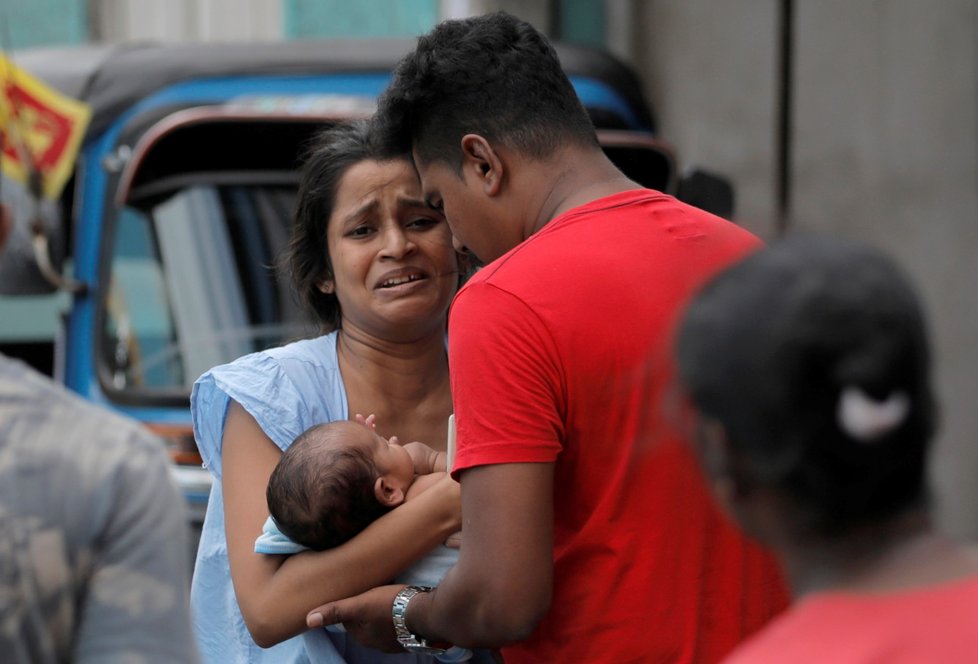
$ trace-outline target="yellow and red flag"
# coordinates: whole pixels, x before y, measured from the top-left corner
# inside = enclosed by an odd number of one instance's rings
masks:
[[[42,177],[42,193],[46,198],[57,199],[71,174],[91,113],[89,105],[62,94],[18,67],[9,59],[0,54],[0,138],[3,148],[0,167],[6,176],[26,183],[32,170],[36,169]]]

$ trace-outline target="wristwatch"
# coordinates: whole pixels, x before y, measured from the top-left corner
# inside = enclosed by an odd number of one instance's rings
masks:
[[[398,592],[394,599],[392,607],[392,617],[397,640],[407,651],[420,654],[440,654],[445,652],[444,648],[436,647],[423,638],[411,633],[406,626],[405,619],[406,610],[411,599],[419,593],[432,591],[432,587],[424,586],[409,585]]]

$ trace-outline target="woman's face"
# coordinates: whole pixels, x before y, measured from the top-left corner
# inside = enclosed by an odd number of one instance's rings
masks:
[[[379,161],[368,160],[352,165],[340,180],[327,230],[327,246],[333,269],[333,280],[322,285],[334,291],[340,304],[343,329],[349,332],[356,330],[378,337],[406,341],[444,328],[447,309],[458,285],[459,275],[458,257],[452,246],[451,234],[443,216],[424,203],[416,173],[412,165],[405,160]]]

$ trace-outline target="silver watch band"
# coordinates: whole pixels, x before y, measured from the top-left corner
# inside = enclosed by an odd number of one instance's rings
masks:
[[[431,591],[432,587],[409,585],[398,592],[394,599],[392,606],[392,618],[396,636],[399,643],[408,651],[417,653],[434,654],[444,653],[445,649],[436,647],[428,643],[427,640],[410,632],[406,626],[405,617],[408,605],[417,594]]]

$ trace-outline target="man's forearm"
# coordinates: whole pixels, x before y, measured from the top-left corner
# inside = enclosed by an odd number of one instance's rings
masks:
[[[447,576],[440,586],[428,593],[420,593],[411,600],[406,614],[405,623],[412,633],[424,638],[430,643],[438,644],[445,643],[473,648],[484,647],[497,647],[501,645],[500,636],[487,631],[478,618],[479,608],[472,602],[463,608],[451,609],[461,604],[453,600],[453,592],[451,584],[445,584]]]
[[[409,604],[405,616],[405,624],[411,632],[432,641],[445,641],[465,647],[499,647],[526,639],[549,609],[552,587],[552,464],[508,464],[467,469],[462,477],[463,521],[463,547],[458,561],[433,592],[415,595]]]
[[[450,572],[438,587],[429,592],[416,594],[408,606],[405,618],[406,625],[413,634],[424,638],[430,643],[448,643],[469,648],[498,648],[526,639],[532,632],[543,613],[527,611],[516,603],[507,602],[502,606],[492,600],[493,590],[485,587],[484,592],[469,591],[461,588],[449,578]]]

